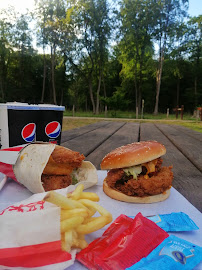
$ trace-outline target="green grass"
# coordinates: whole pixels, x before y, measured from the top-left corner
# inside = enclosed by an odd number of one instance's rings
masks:
[[[98,120],[100,119],[84,119],[80,118],[82,119],[74,118],[63,118],[63,124],[62,129],[63,131],[70,130],[76,128],[83,127],[81,126],[89,125],[95,123],[99,121],[103,121],[102,119]]]
[[[178,121],[174,122],[171,123],[171,122],[165,124],[180,125],[188,128],[202,133],[202,121],[200,122],[196,121],[190,122],[191,121],[187,122],[186,123],[186,119],[185,121],[183,120],[179,122]],[[166,123],[164,122],[163,122],[164,124]]]
[[[91,111],[76,111],[74,114],[75,117],[85,117],[104,118],[119,118],[132,119],[136,120],[136,116],[135,112],[131,111],[108,111],[106,117],[104,112],[99,113],[98,115],[92,113],[94,112]],[[171,120],[176,120],[176,118],[175,114],[169,114],[168,118],[167,115],[162,113],[160,113],[157,115],[156,116],[152,114],[145,113],[142,118],[140,113],[138,119],[155,119],[160,120],[158,119]],[[190,114],[184,113],[183,118],[183,120],[191,120],[196,121],[196,118],[192,118],[194,117]],[[67,110],[64,112],[64,116],[73,116],[73,114],[71,110]],[[181,118],[179,113],[178,120],[182,119]]]
[[[168,118],[167,118],[166,114],[163,114],[159,113],[156,117],[152,114],[147,114],[145,113],[143,118],[141,119],[136,119],[135,113],[133,112],[127,112],[117,111],[116,113],[112,111],[108,111],[107,117],[105,117],[104,113],[100,113],[99,115],[95,115],[91,112],[76,112],[72,118],[72,111],[65,111],[64,116],[70,116],[66,118],[64,117],[63,120],[63,131],[68,130],[95,123],[96,122],[106,120],[110,120],[119,121],[124,119],[124,121],[137,122],[154,122],[158,121],[158,123],[173,125],[180,125],[202,133],[202,121],[197,120],[197,119],[192,117],[192,115],[188,114],[184,114],[183,119],[183,120],[180,119],[180,115],[179,115],[177,120],[174,114],[170,114]]]

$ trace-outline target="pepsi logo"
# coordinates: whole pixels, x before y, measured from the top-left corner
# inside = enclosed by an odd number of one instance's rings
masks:
[[[27,142],[33,142],[35,138],[36,128],[36,127],[35,123],[30,123],[25,126],[24,127],[22,130],[21,135],[23,139]]]
[[[48,123],[45,128],[45,132],[48,137],[51,138],[57,138],[60,134],[61,130],[61,126],[59,122],[55,121],[51,121],[53,122]]]

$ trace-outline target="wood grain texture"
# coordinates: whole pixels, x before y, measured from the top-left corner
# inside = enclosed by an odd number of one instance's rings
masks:
[[[202,172],[202,153],[201,155],[202,147],[202,142],[194,137],[181,130],[177,129],[176,126],[155,124],[167,138],[174,144],[177,149],[179,149],[182,154],[186,157]]]
[[[92,131],[103,126],[103,127],[110,123],[110,121],[101,121],[103,122],[99,122],[92,124],[70,130],[66,131],[63,131],[61,137],[61,144],[70,140],[77,137],[82,136],[87,133]]]
[[[202,212],[202,195],[201,197],[202,189],[202,174],[184,155],[165,135],[166,131],[164,130],[164,134],[161,129],[165,128],[159,124],[156,126],[153,124],[147,123],[143,123],[145,124],[141,124],[140,131],[140,140],[156,140],[164,144],[168,152],[163,156],[163,165],[168,166],[173,164],[173,170],[174,176],[173,187],[175,188],[186,198],[197,208]]]
[[[97,126],[97,128],[72,139],[62,143],[61,145],[71,149],[75,151],[79,151],[80,153],[84,154],[85,157],[89,155],[92,152],[111,136],[114,133],[119,129],[126,123],[123,122],[109,122],[108,124],[100,127]]]
[[[96,167],[96,168],[100,170],[100,164],[105,155],[114,149],[123,145],[138,141],[139,133],[139,123],[125,123],[123,126],[114,133],[105,141],[97,148],[87,156],[86,160],[88,160],[92,162]]]
[[[182,131],[181,132],[186,134],[189,135],[189,136],[194,138],[200,141],[201,143],[202,141],[202,133],[198,132],[194,130],[192,130],[186,127],[182,126],[174,125],[176,126],[172,126],[175,127],[178,131]]]

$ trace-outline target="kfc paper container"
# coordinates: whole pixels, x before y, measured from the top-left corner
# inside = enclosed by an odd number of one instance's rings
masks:
[[[0,150],[0,172],[22,184],[32,192],[37,193],[43,192],[45,191],[42,184],[41,178],[42,174],[51,154],[54,150],[56,146],[55,144],[45,143],[34,143],[28,145],[16,147]],[[87,161],[83,161],[81,167],[76,170],[75,174],[79,182],[82,181],[84,188],[88,188],[96,184],[98,178],[96,169],[93,164]]]
[[[47,202],[42,201],[46,194],[47,193],[39,193],[41,194],[36,194],[27,199],[16,204],[8,207],[4,210],[0,212],[0,222],[1,226],[0,241],[0,269],[14,269],[18,270],[25,269],[50,270],[62,270],[73,264],[75,258],[76,250],[74,250],[70,253],[62,251],[61,247],[60,224],[60,208]],[[59,191],[60,194],[65,195],[75,188],[72,186]]]

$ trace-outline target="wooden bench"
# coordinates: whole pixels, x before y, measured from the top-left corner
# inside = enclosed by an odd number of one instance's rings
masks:
[[[201,122],[202,120],[202,107],[197,107],[198,112],[199,110],[199,116]]]
[[[181,119],[182,120],[183,120],[184,106],[183,104],[180,109],[179,106],[178,106],[172,110],[176,113],[176,119],[178,119],[178,114],[180,111]]]

